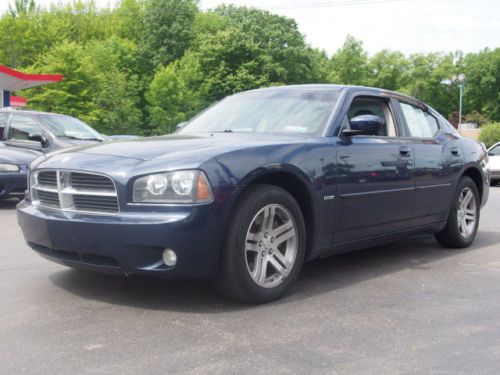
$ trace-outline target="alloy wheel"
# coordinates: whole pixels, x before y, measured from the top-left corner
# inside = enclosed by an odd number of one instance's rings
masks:
[[[457,217],[458,229],[460,233],[464,238],[468,238],[474,233],[477,220],[477,206],[476,200],[474,194],[470,188],[466,186],[460,194],[458,204]]]
[[[266,288],[272,288],[280,285],[291,271],[294,265],[298,249],[297,230],[295,222],[292,215],[288,209],[282,205],[278,204],[268,204],[258,211],[250,223],[245,240],[245,254],[247,269],[254,282],[260,286]]]

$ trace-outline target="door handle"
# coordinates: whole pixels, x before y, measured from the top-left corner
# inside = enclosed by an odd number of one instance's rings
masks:
[[[403,146],[399,148],[399,152],[401,156],[405,157],[409,157],[411,155],[410,148],[405,146]]]

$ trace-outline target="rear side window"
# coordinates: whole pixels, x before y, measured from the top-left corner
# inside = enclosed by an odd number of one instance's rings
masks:
[[[0,113],[0,140],[3,139],[4,130],[5,130],[7,124],[8,114],[2,113]]]
[[[414,137],[423,138],[431,138],[435,136],[439,130],[439,126],[437,120],[433,116],[419,108],[412,105],[406,103],[400,102],[401,107],[406,121],[408,131],[410,136]]]
[[[42,130],[38,123],[35,120],[28,116],[20,115],[14,115],[12,119],[8,137],[9,140],[29,140],[29,134],[42,134]]]

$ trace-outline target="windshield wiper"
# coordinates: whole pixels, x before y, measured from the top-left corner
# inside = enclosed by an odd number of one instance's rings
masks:
[[[223,130],[216,130],[210,132],[212,133],[231,133],[234,131],[231,129],[225,129]]]
[[[60,138],[64,138],[76,140],[81,140],[85,141],[90,140],[95,140],[100,142],[104,141],[102,139],[94,138],[83,138],[67,135],[61,135],[56,137]]]

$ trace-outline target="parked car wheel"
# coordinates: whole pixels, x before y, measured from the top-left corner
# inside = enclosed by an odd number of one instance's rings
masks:
[[[219,274],[216,280],[216,285],[221,292],[230,297],[247,303],[265,303],[276,299],[282,296],[297,277],[303,264],[305,249],[305,226],[303,217],[299,206],[293,197],[285,190],[275,186],[267,185],[256,185],[247,191],[234,212],[227,234]]]
[[[460,180],[457,187],[446,227],[440,232],[435,235],[438,242],[444,246],[454,248],[464,248],[469,246],[473,241],[477,233],[480,213],[480,201],[478,191],[474,182],[468,177],[464,176]]]

